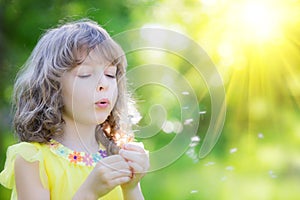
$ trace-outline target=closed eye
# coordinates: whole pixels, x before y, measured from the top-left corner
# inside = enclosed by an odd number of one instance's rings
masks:
[[[116,78],[116,75],[109,74],[105,74],[107,77],[112,78]]]
[[[89,74],[85,75],[78,75],[79,78],[87,78],[91,76],[92,75]]]
[[[105,76],[109,77],[110,78],[115,79],[116,77],[117,71],[117,67],[115,66],[110,66],[106,68],[104,72]]]

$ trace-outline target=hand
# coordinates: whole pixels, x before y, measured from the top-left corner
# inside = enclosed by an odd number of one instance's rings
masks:
[[[119,155],[114,155],[100,160],[92,171],[89,175],[86,180],[76,193],[74,199],[81,199],[80,193],[86,194],[86,196],[89,196],[89,199],[97,199],[102,196],[109,192],[114,188],[119,185],[124,184],[131,180],[132,173],[129,165],[124,158]]]
[[[132,143],[128,143],[123,146],[123,147],[119,152],[119,153],[127,162],[130,168],[132,173],[131,180],[125,184],[121,185],[123,190],[125,189],[126,190],[135,188],[137,186],[141,179],[146,173],[150,166],[149,157],[148,151],[147,153],[144,148],[136,144]]]

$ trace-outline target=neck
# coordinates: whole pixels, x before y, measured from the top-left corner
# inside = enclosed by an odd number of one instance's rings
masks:
[[[65,146],[75,151],[81,151],[89,153],[94,153],[98,151],[99,147],[99,145],[96,140],[95,135],[95,131],[96,125],[87,124],[83,124],[76,122],[73,120],[66,117],[63,119],[65,120],[65,124],[63,130],[63,135],[60,136],[55,138],[54,139],[61,143]]]

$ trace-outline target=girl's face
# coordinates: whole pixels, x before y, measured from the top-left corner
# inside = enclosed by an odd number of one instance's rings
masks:
[[[117,67],[109,64],[108,62],[104,61],[102,57],[98,55],[96,50],[92,50],[86,58],[83,63],[70,71],[66,72],[62,78],[62,96],[64,104],[63,117],[64,119],[68,118],[75,121],[75,122],[90,125],[96,125],[104,122],[112,110],[116,102],[118,92],[116,75]]]

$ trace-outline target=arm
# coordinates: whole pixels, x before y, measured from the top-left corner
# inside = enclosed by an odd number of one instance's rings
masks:
[[[119,185],[126,183],[130,180],[131,172],[127,163],[124,158],[119,155],[113,155],[115,156],[110,156],[100,161],[95,167],[84,182],[80,187],[73,198],[73,200],[95,200],[103,196]]]
[[[140,146],[135,144],[130,143],[125,145],[124,145],[123,149],[120,150],[120,155],[126,160],[129,165],[132,172],[132,176],[130,181],[129,182],[122,185],[121,185],[123,193],[124,199],[127,200],[143,200],[144,198],[141,189],[140,185],[140,181],[146,174],[146,173],[150,166],[149,156],[147,152],[144,148]]]
[[[20,200],[50,200],[50,194],[48,190],[43,187],[40,179],[39,172],[39,165],[38,161],[34,162],[28,162],[21,157],[22,156],[17,155],[15,162],[15,168],[14,166],[15,173],[15,177],[16,187],[18,198]]]
[[[95,200],[104,195],[119,185],[126,183],[130,180],[131,172],[127,163],[120,155],[115,155],[104,159],[98,163],[82,185],[81,186],[76,193],[73,198],[73,200]],[[21,157],[22,156],[17,156],[15,163],[15,176],[17,192],[18,196],[18,200],[50,200],[50,192],[44,188],[40,180],[39,171],[39,162],[28,162]]]
[[[140,183],[139,183],[133,188],[131,188],[129,189],[125,187],[122,187],[122,189],[124,200],[144,200],[144,195],[143,197],[142,191],[140,187]]]

